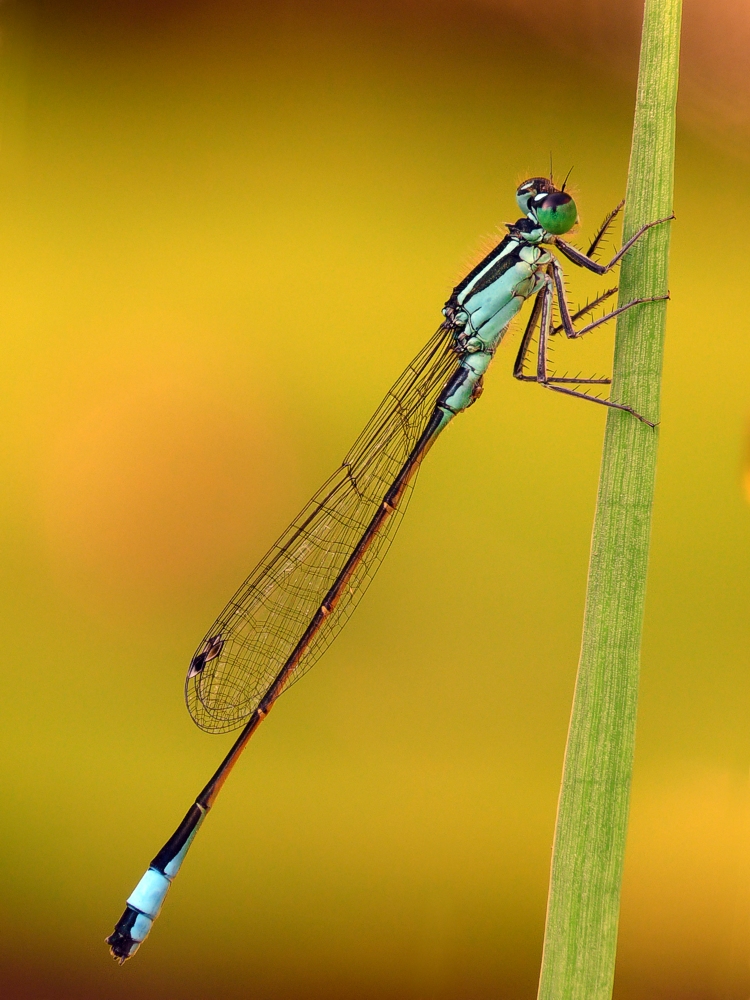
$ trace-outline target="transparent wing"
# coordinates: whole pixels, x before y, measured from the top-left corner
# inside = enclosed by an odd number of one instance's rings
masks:
[[[438,396],[459,363],[451,329],[444,323],[391,389],[334,475],[322,486],[245,581],[204,638],[191,663],[186,682],[186,701],[192,718],[204,731],[225,732],[245,724],[296,646],[419,439],[435,407]],[[398,505],[363,556],[336,605],[288,678],[287,688],[312,666],[345,624],[381,562],[405,510],[414,482],[413,477]]]

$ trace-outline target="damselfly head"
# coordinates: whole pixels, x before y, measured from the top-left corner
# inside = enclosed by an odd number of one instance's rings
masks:
[[[188,673],[188,678],[195,676],[202,672],[208,662],[219,656],[224,645],[224,641],[221,635],[215,635],[206,640],[199,650],[192,659]]]
[[[520,185],[517,191],[516,198],[521,211],[531,219],[536,222],[547,232],[553,235],[561,235],[569,231],[577,222],[577,209],[574,201],[568,193],[557,189],[549,178],[531,178]]]

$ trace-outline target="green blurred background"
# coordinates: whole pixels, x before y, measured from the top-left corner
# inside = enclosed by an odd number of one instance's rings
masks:
[[[103,944],[131,889],[232,741],[193,727],[182,702],[183,674],[196,643],[234,588],[344,453],[387,388],[435,328],[450,288],[515,211],[514,188],[527,175],[570,167],[585,239],[625,190],[641,3],[401,2],[7,2],[2,5],[0,311],[2,330],[4,617],[0,949],[4,998],[66,998],[533,998],[539,962],[556,800],[578,649],[604,413],[510,378],[518,332],[499,351],[482,399],[432,451],[398,539],[354,620],[313,672],[284,697],[234,775],[197,841],[151,937],[135,960],[118,969]],[[633,808],[624,886],[617,998],[746,998],[750,992],[750,511],[742,488],[750,377],[744,236],[750,223],[750,88],[743,65],[750,42],[747,5],[716,0],[686,9],[669,326]],[[607,371],[613,333],[558,347],[559,367]],[[572,275],[572,298],[593,294],[603,283]]]

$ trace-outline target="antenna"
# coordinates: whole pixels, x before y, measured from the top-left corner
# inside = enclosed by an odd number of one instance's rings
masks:
[[[561,189],[564,193],[566,186],[567,182],[573,169],[572,165],[566,176]]]
[[[550,160],[550,183],[554,186],[553,175],[552,152],[551,150],[549,156]]]

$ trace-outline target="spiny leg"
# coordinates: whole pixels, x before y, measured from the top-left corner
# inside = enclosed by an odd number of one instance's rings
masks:
[[[586,305],[572,314],[570,318],[573,323],[577,320],[591,312],[599,305],[618,291],[617,285],[615,287],[606,291]],[[578,384],[611,384],[611,379],[607,378],[579,378],[550,376],[548,381],[552,382]],[[560,324],[551,328],[550,335],[555,335],[565,328]]]
[[[583,316],[591,312],[610,297],[618,291],[618,287],[616,286],[602,293],[602,294],[571,315],[571,321],[574,323]],[[560,324],[552,327],[550,334],[555,335],[565,328]]]
[[[538,375],[528,375],[524,373],[525,363],[530,352],[533,335],[539,320],[539,316],[542,309],[542,299],[546,291],[546,285],[544,290],[536,295],[533,306],[516,358],[513,371],[513,377],[523,381],[539,382]],[[558,377],[549,375],[547,381],[551,382],[577,384],[611,384],[611,379]],[[616,292],[618,288],[613,288],[604,293],[595,300],[572,315],[571,319],[575,320],[589,312],[608,297]],[[554,334],[562,330],[562,326],[551,328],[550,335]]]
[[[587,258],[591,258],[599,244],[606,234],[612,223],[625,204],[624,198],[607,216],[601,225],[592,242],[586,254]]]
[[[585,393],[570,389],[564,387],[547,381],[543,385],[548,388],[559,392],[606,406],[610,408],[622,410],[629,413],[652,428],[655,428],[656,424],[648,419],[626,404],[622,404],[606,399],[590,396]]]
[[[564,273],[559,262],[553,259],[551,263],[561,320],[561,326],[568,338],[575,339],[624,312],[636,305],[649,302],[669,300],[669,295],[646,297],[635,299],[610,312],[579,329],[575,329],[567,302],[563,281]]]
[[[539,382],[537,375],[528,375],[524,373],[525,362],[530,352],[533,335],[538,322],[542,306],[542,298],[544,291],[536,294],[533,307],[516,357],[512,376],[523,381]],[[577,384],[610,384],[611,380],[591,378],[590,379],[549,376],[547,381]],[[574,320],[594,308],[599,303],[617,290],[616,288],[605,293],[596,300],[573,315]],[[562,327],[551,328],[550,334],[558,332]]]
[[[512,375],[517,379],[525,381],[537,381],[536,376],[528,375],[524,374],[524,366],[530,350],[531,341],[538,322],[542,304],[541,298],[545,291],[541,291],[535,297],[534,304],[516,357]]]
[[[546,386],[549,382],[547,367],[548,333],[551,325],[553,296],[553,285],[548,273],[545,277],[545,288],[540,294],[542,298],[542,305],[538,348],[536,381]]]
[[[584,384],[607,385],[611,384],[611,379],[607,378],[592,378],[549,376],[546,382],[553,383],[563,383],[579,385]]]
[[[608,407],[628,412],[652,428],[656,425],[628,405],[587,395],[586,393],[567,388],[562,385],[554,383],[547,373],[548,330],[550,323],[552,301],[554,295],[552,282],[548,276],[546,287],[539,295],[544,295],[539,340],[537,371],[537,381],[546,388]]]
[[[578,266],[586,268],[601,276],[605,274],[615,266],[641,236],[649,229],[672,220],[676,217],[672,214],[668,217],[645,224],[629,239],[606,265],[600,264],[592,260],[580,250],[556,236],[551,242],[558,248],[567,259]]]

